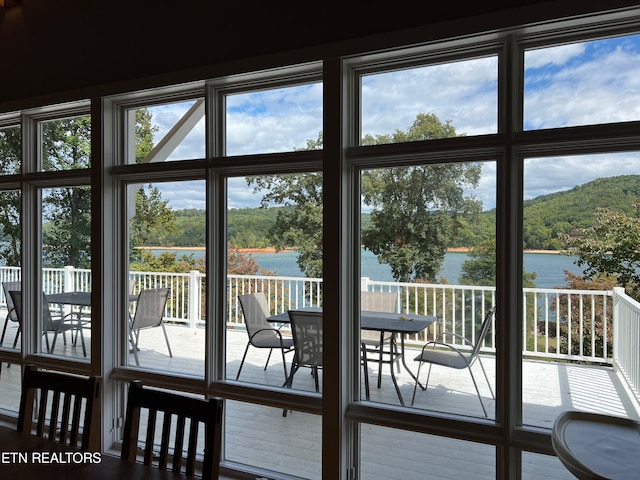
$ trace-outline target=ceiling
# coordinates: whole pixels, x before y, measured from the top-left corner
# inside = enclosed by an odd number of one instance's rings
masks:
[[[391,4],[385,8],[362,2],[347,11],[296,2],[241,4],[229,2],[214,7],[214,0],[171,1],[141,0],[120,3],[80,0],[22,0],[19,6],[0,10],[0,58],[3,64],[0,79],[0,108],[10,106],[23,99],[156,75],[282,52],[347,41],[409,28],[421,28],[455,19],[490,13],[508,23],[518,12],[537,7],[538,15],[550,16],[573,2],[562,0],[458,0],[454,2],[438,2],[437,7]],[[593,9],[634,2],[615,0],[595,2],[583,0],[581,9]]]

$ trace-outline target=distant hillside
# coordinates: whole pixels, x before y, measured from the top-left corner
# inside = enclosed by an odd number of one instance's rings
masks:
[[[603,207],[627,214],[634,214],[633,204],[640,202],[640,175],[627,175],[597,179],[591,182],[577,186],[569,190],[537,197],[524,202],[524,220],[525,228],[523,233],[524,249],[562,250],[563,246],[558,237],[562,234],[570,232],[572,228],[583,228],[593,224],[595,209]],[[478,228],[472,230],[477,236],[482,237],[486,236],[486,228],[490,227],[495,219],[495,209],[490,211],[483,213],[481,221],[477,222]]]
[[[524,202],[524,249],[561,250],[563,246],[558,239],[559,235],[577,227],[585,227],[593,224],[595,208],[604,207],[628,214],[634,214],[633,204],[640,201],[640,175],[629,175],[598,179],[562,192],[542,196]],[[230,243],[240,247],[266,248],[270,246],[267,236],[268,229],[275,221],[279,208],[243,208],[229,210],[227,214],[228,238]],[[146,245],[183,246],[204,246],[205,218],[204,210],[192,210],[176,210],[176,229],[174,233],[154,231]],[[483,213],[477,218],[463,220],[463,226],[458,239],[452,247],[469,247],[494,236],[495,226],[495,209]],[[362,221],[363,228],[370,224],[369,214],[363,214]]]

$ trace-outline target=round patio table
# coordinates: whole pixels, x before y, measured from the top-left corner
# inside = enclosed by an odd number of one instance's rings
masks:
[[[580,480],[597,480],[608,479],[613,480],[636,479],[640,478],[640,422],[626,418],[585,412],[568,411],[561,414],[554,423],[552,434],[552,442],[554,450],[565,467]]]

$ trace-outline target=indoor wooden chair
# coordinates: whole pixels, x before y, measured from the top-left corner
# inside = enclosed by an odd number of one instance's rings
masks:
[[[90,450],[93,443],[91,436],[92,426],[95,420],[97,400],[100,385],[99,378],[95,376],[85,377],[49,371],[37,370],[34,366],[26,365],[24,370],[17,428],[18,431],[30,433],[46,438],[56,442],[77,447],[84,451]]]
[[[141,381],[135,380],[129,384],[121,457],[125,461],[136,462],[140,452],[144,465],[154,465],[161,469],[179,472],[190,477],[194,476],[200,459],[199,455],[202,451],[201,466],[203,480],[213,480],[218,478],[221,449],[223,402],[221,398],[200,399],[166,391],[144,388]],[[142,427],[144,438],[139,442],[142,418],[146,418],[146,427]],[[200,436],[202,426],[205,434]],[[197,442],[200,437],[204,442]],[[174,433],[172,442],[170,436]]]

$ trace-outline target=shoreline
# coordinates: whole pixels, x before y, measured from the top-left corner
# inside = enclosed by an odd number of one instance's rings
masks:
[[[139,246],[135,248],[146,250],[167,250],[184,251],[189,250],[203,251],[207,248],[200,246],[192,247],[175,247],[153,246]],[[274,247],[269,247],[265,248],[240,248],[239,251],[245,253],[278,253]],[[536,254],[563,254],[564,252],[560,250],[547,250],[532,249],[528,250],[523,250],[523,253]],[[452,247],[447,249],[447,252],[452,253],[468,253],[471,249],[467,247]],[[293,249],[287,249],[279,251],[282,252],[293,251]]]

